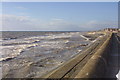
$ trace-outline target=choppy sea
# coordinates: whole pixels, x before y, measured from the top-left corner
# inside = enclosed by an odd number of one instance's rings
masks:
[[[1,58],[0,56],[0,61],[2,64],[2,77],[7,78],[22,78],[35,77],[35,78],[39,77],[44,74],[45,74],[53,69],[54,69],[68,60],[73,57],[77,54],[79,54],[82,50],[83,49],[90,44],[96,40],[94,38],[92,42],[90,39],[90,36],[85,36],[83,35],[88,35],[88,32],[48,32],[30,31],[4,31],[3,33],[2,31],[2,35],[0,38],[0,52]]]

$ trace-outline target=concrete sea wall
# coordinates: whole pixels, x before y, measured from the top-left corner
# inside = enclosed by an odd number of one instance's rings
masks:
[[[89,60],[83,68],[82,71],[81,71],[77,74],[75,78],[104,78],[105,76],[105,74],[108,62],[108,58],[110,51],[111,47],[109,46],[111,46],[113,34],[110,34],[108,38],[107,39],[103,44],[97,51]]]
[[[65,63],[59,67],[50,72],[49,73],[42,76],[40,77],[43,78],[57,78],[61,79],[66,78],[104,78],[104,77],[108,63],[108,57],[110,52],[112,40],[114,35],[112,34],[114,33],[106,33],[106,35],[105,36],[101,38],[97,41],[91,45],[86,48],[81,54],[79,54],[75,57]]]

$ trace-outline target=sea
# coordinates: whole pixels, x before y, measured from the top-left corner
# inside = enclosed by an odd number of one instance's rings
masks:
[[[44,75],[50,71],[58,67],[70,59],[74,57],[78,54],[80,54],[83,49],[87,46],[88,46],[95,41],[98,36],[101,36],[99,35],[98,34],[96,38],[95,35],[97,34],[91,34],[93,35],[88,34],[88,32],[70,31],[2,31],[1,33],[0,31],[1,36],[0,37],[0,60],[1,64],[0,69],[2,72],[1,77],[4,78],[40,78],[40,76]]]

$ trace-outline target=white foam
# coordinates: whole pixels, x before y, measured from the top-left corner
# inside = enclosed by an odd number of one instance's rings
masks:
[[[79,35],[83,38],[87,40],[85,41],[89,41],[89,38],[86,37],[82,35]]]
[[[104,36],[99,36],[99,37],[92,41],[93,42],[95,42],[100,38]]]
[[[22,51],[23,51],[27,48],[30,47],[34,47],[38,45],[39,44],[31,44],[27,45],[23,45],[11,46],[0,46],[1,51],[0,54],[1,55],[3,56],[0,58],[0,62],[1,61],[5,60],[9,58],[14,58],[20,55]]]

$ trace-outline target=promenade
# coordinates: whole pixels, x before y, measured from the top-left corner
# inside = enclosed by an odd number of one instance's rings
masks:
[[[81,54],[80,56],[78,53],[78,55],[61,66],[59,68],[55,69],[47,74],[43,75],[42,78],[50,78],[54,79],[52,78],[63,79],[72,79],[77,78],[81,79],[85,78],[89,79],[90,78],[103,78],[116,79],[120,68],[119,62],[120,60],[119,56],[120,58],[120,35],[119,33],[115,33],[109,32],[107,33],[106,34],[106,35],[98,40],[93,44],[88,47],[90,48],[86,48]]]

